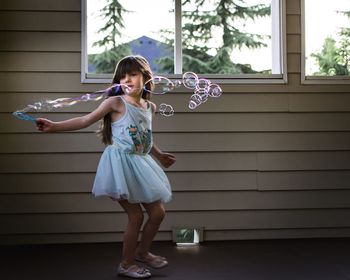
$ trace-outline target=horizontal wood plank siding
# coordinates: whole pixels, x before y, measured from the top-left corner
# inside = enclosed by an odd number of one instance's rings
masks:
[[[80,12],[81,8],[80,1],[63,0],[55,2],[54,1],[40,0],[31,1],[23,0],[2,0],[0,3],[0,10],[21,11],[73,11]]]
[[[269,229],[326,228],[350,228],[350,219],[343,219],[350,214],[350,209],[300,209],[298,210],[268,210],[220,211],[183,211],[175,212],[169,211],[166,218],[160,227],[160,231],[171,231],[173,227],[201,227],[204,225],[207,230],[216,230],[219,228],[223,230],[248,229],[253,230]],[[127,216],[122,212],[114,212],[110,213],[58,213],[36,214],[13,214],[0,216],[0,223],[5,226],[0,228],[0,234],[37,234],[93,232],[122,232],[125,228],[127,221]]]
[[[211,190],[207,191],[198,191],[194,192],[188,191],[175,191],[173,195],[173,201],[167,205],[168,212],[177,211],[214,211],[223,210],[227,211],[234,210],[262,210],[303,209],[323,209],[350,208],[350,201],[348,198],[350,194],[350,190],[325,190],[321,192],[309,191],[300,192],[290,191],[258,192],[254,190],[240,191],[239,190],[214,192]],[[36,194],[3,194],[0,198],[0,212],[8,214],[47,213],[75,213],[98,212],[122,212],[122,208],[116,205],[117,203],[108,198],[98,199],[93,198],[90,193],[54,193],[52,194],[42,194],[39,196]]]
[[[247,151],[342,151],[350,151],[350,132],[304,132],[300,133],[284,132],[253,132],[249,133],[243,132],[230,133],[224,132],[201,132],[195,133],[189,132],[179,133],[171,132],[167,133],[155,132],[154,138],[158,145],[169,151],[178,152],[193,152],[226,151],[230,152]],[[2,144],[0,147],[0,153],[63,153],[80,151],[81,152],[101,152],[104,147],[100,140],[95,133],[81,133],[63,133],[43,135],[36,133],[7,133],[2,135]],[[60,145],[65,142],[71,145]]]
[[[0,24],[1,28],[11,32],[11,30],[18,31],[61,31],[73,31],[80,32],[80,11],[69,11],[71,12],[63,11],[0,11]]]
[[[290,112],[297,113],[315,113],[320,112],[325,113],[350,112],[350,97],[348,93],[339,93],[335,92],[306,94],[295,93],[291,94],[279,93],[238,93],[223,94],[218,100],[212,99],[206,103],[198,107],[195,112],[220,113],[265,113],[263,112],[276,113]],[[31,54],[15,53],[0,53],[2,58],[11,57],[8,61],[12,61],[20,67],[30,67],[34,72],[35,65],[28,63],[25,65],[21,64],[22,59],[27,60],[36,60],[39,67],[45,67],[45,71],[62,71],[72,64],[76,69],[80,69],[77,63],[80,59],[80,54],[62,53],[64,54],[54,53],[50,54],[46,53],[38,55],[35,53]],[[0,113],[8,113],[17,110],[20,105],[24,106],[31,103],[35,100],[56,99],[62,97],[62,93],[67,97],[77,97],[85,92],[54,93],[49,91],[41,93],[35,92],[0,92],[1,98],[7,102],[0,102]],[[194,112],[184,105],[184,100],[187,101],[189,94],[179,92],[175,94],[168,94],[160,96],[155,95],[151,98],[158,104],[162,102],[167,103],[171,102],[177,113],[190,113]],[[99,102],[87,102],[78,105],[80,106],[63,108],[58,112],[78,112],[87,113],[94,109]],[[47,65],[41,60],[52,59],[55,65]],[[18,56],[23,58],[17,60]],[[73,67],[68,69],[72,71]],[[4,67],[2,63],[0,67]],[[65,61],[62,64],[61,60]]]
[[[82,173],[77,173],[6,173],[0,174],[0,179],[2,183],[1,194],[21,193],[62,193],[90,192],[95,173],[89,172]],[[252,171],[194,171],[188,172],[174,171],[176,172],[166,171],[167,174],[173,186],[173,191],[190,191],[215,190],[219,191],[226,190],[257,190],[256,172]]]
[[[68,92],[66,93],[77,92],[92,91],[101,89],[101,84],[86,84],[76,83],[80,78],[80,73],[76,72],[59,72],[55,73],[49,72],[4,72],[0,74],[0,82],[8,81],[3,84],[1,91],[5,92],[28,91],[28,87],[33,92]],[[30,45],[31,51],[42,52],[46,52],[50,51],[55,52],[75,52],[80,51],[80,33],[74,32],[69,33],[59,32],[34,32],[26,37],[26,32],[14,32],[11,35],[5,32],[0,32],[0,36],[5,41],[0,41],[0,51],[30,51],[26,48],[27,40],[33,40],[33,44]],[[246,84],[241,84],[233,85],[225,84],[221,85],[223,92],[229,94],[246,92],[249,93],[279,93],[283,92],[290,93],[304,93],[306,89],[305,86],[300,84],[300,73],[290,73],[288,77],[289,78],[288,85],[279,84],[277,85],[264,84],[266,85]],[[335,91],[339,93],[347,93],[349,90],[349,86],[345,84],[336,85],[330,85],[324,84],[307,87],[308,93],[327,93]],[[209,106],[218,99],[211,98],[203,107]],[[180,88],[175,90],[176,91],[166,94],[170,97],[180,92]],[[189,98],[191,94],[190,90],[185,90]],[[37,41],[44,40],[43,45]],[[59,82],[65,79],[65,83]]]
[[[230,114],[224,113],[203,113],[197,112],[193,114],[179,113],[170,118],[163,118],[159,116],[154,119],[154,131],[157,132],[220,132],[284,132],[290,131],[299,132],[321,131],[326,132],[332,131],[336,132],[343,131],[350,131],[350,112],[324,113],[234,113]],[[0,113],[0,133],[36,132],[35,127],[27,124],[29,123],[20,122],[9,113]],[[48,118],[57,121],[84,115],[83,113],[55,113],[35,113],[33,116]],[[93,132],[97,130],[100,125],[96,124],[81,131],[86,132]]]
[[[270,229],[252,230],[246,229],[224,230],[205,230],[204,237],[206,241],[226,240],[269,239],[274,238],[278,239],[285,238],[319,238],[332,236],[341,238],[350,236],[350,228],[341,228],[318,228],[278,229]],[[93,233],[61,233],[39,234],[14,234],[2,235],[2,239],[5,240],[6,244],[36,244],[59,243],[78,243],[101,242],[121,242],[123,239],[123,232],[105,232]],[[172,236],[172,231],[160,231],[157,235],[157,240],[171,240]]]
[[[96,171],[97,164],[101,154],[99,153],[58,153],[56,154],[46,153],[44,154],[0,154],[0,172],[5,173],[21,173],[74,172],[91,172]],[[240,170],[257,170],[256,154],[252,152],[225,152],[219,153],[203,152],[201,153],[175,153],[177,159],[181,164],[174,165],[167,170],[174,171],[201,171]]]
[[[166,207],[168,213],[156,240],[171,240],[173,227],[205,227],[205,240],[329,237],[350,237],[350,86],[345,84],[333,85],[301,85],[301,1],[286,0],[288,84],[222,84],[224,94],[218,99],[212,98],[195,110],[188,109],[189,90],[179,89],[152,99],[156,104],[167,103],[174,107],[175,115],[169,119],[156,114],[154,124],[154,138],[159,147],[176,155],[177,163],[166,171],[173,187],[173,199]],[[37,101],[62,97],[74,97],[104,88],[109,84],[84,84],[80,83],[81,37],[81,0],[48,1],[44,0],[2,0],[0,4],[0,222],[0,244],[29,244],[121,241],[127,220],[120,206],[108,198],[95,198],[90,194],[98,161],[104,148],[95,133],[98,124],[76,132],[46,134],[38,133],[33,124],[16,119],[10,113]],[[39,112],[32,115],[58,120],[84,115],[96,107],[99,102],[88,102],[47,113]]]
[[[0,59],[2,62],[0,65],[0,71],[17,72],[65,72],[69,71],[74,72],[80,71],[80,53],[76,52],[11,52],[1,53],[0,51]],[[24,96],[32,101],[35,96],[30,93],[25,93]],[[18,100],[17,94],[10,94]],[[47,98],[47,94],[46,96],[43,98]]]

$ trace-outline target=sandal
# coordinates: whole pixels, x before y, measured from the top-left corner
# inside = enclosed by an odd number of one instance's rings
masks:
[[[168,265],[168,261],[164,257],[155,255],[149,253],[149,254],[147,257],[143,258],[139,257],[135,257],[135,260],[139,262],[141,262],[153,268],[159,269],[157,268],[162,268]]]
[[[142,267],[140,267],[136,265],[131,265],[130,267],[126,268],[125,268],[120,264],[118,268],[118,275],[133,278],[139,278],[139,279],[143,278],[147,278],[151,277],[151,274],[149,270]]]

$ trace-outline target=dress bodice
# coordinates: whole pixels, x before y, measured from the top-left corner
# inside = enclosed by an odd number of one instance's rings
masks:
[[[148,108],[146,109],[137,107],[129,103],[122,96],[120,97],[123,101],[125,106],[125,111],[123,116],[118,120],[112,123],[112,135],[113,145],[127,153],[146,154],[151,150],[153,144],[152,133],[152,109],[150,103],[148,103]]]

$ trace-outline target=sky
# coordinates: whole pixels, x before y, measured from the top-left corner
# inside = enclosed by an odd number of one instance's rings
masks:
[[[151,0],[147,1],[139,0],[120,0],[120,3],[127,9],[135,11],[134,13],[129,13],[124,16],[126,25],[126,31],[124,35],[125,40],[121,43],[127,42],[145,35],[154,39],[162,41],[158,31],[160,29],[166,29],[173,28],[174,22],[173,13],[168,12],[174,0]],[[331,6],[329,1],[323,0],[305,0],[305,10],[307,15],[305,25],[307,37],[306,38],[306,57],[310,57],[310,53],[320,51],[324,40],[327,36],[334,35],[339,27],[344,26],[350,27],[349,19],[335,12],[338,10],[350,10],[350,0],[333,0]],[[263,70],[267,68],[271,68],[271,63],[265,63],[272,60],[271,51],[267,48],[252,52],[245,47],[241,50],[235,50],[232,55],[233,59],[236,63],[247,63],[252,65],[254,69]],[[266,31],[270,32],[271,24],[268,18],[257,19],[254,25],[246,25],[247,30],[255,33],[266,34]],[[102,24],[98,18],[98,11],[105,0],[87,0],[88,4],[88,17],[93,18],[97,26]],[[97,41],[99,36],[95,27],[89,25],[88,30],[88,38],[89,42]],[[311,59],[307,59],[306,72],[312,72],[317,68]],[[251,5],[261,3],[268,4],[271,0],[245,0]],[[92,48],[90,43],[88,46],[88,53],[95,53],[103,51],[104,49]],[[210,44],[215,44],[220,38],[218,35],[218,38],[214,38]],[[154,16],[158,14],[163,16]]]

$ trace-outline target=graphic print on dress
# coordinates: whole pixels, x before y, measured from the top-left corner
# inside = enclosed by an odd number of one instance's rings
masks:
[[[139,128],[135,125],[130,125],[125,129],[127,129],[132,140],[134,144],[136,154],[137,153],[143,153],[144,151],[148,151],[149,148],[151,144],[151,130],[149,129],[139,130]]]

